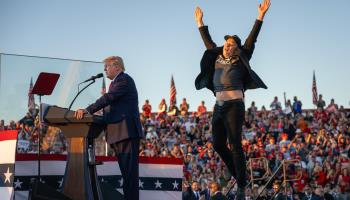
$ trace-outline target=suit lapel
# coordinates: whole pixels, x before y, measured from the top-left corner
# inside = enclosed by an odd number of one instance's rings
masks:
[[[113,86],[122,75],[123,74],[125,73],[123,72],[119,72],[121,73],[117,74],[117,76],[112,80],[111,85]]]

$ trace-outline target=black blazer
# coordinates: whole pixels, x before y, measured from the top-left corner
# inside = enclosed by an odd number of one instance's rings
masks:
[[[212,196],[211,196],[210,200],[227,200],[226,196],[221,193],[222,192],[217,192],[217,193]]]
[[[205,87],[212,91],[215,95],[213,84],[213,79],[215,68],[215,62],[218,56],[223,53],[223,46],[219,47],[213,41],[209,33],[207,26],[203,26],[199,28],[199,30],[202,38],[207,50],[205,51],[200,63],[201,69],[201,73],[196,77],[195,84],[197,91]],[[262,21],[256,20],[252,30],[249,35],[244,44],[244,45],[237,49],[236,53],[240,58],[241,61],[246,68],[249,73],[244,78],[244,90],[251,89],[259,88],[263,88],[267,89],[267,87],[257,74],[252,70],[249,61],[252,56],[255,47],[255,43],[260,30],[262,25]]]
[[[111,84],[109,91],[98,99],[92,104],[85,109],[92,114],[100,109],[104,108],[104,117],[107,123],[107,135],[106,139],[109,144],[117,142],[128,139],[136,138],[140,138],[144,137],[140,120],[138,105],[138,95],[137,91],[136,86],[133,79],[126,73],[122,72],[117,76]]]
[[[193,191],[191,190],[193,189],[188,189],[188,190],[183,192],[182,195],[182,199],[185,200],[199,200],[199,198],[196,198],[196,197]]]

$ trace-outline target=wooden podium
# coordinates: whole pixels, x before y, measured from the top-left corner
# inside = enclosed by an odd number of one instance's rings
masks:
[[[103,130],[105,126],[104,121],[101,116],[85,115],[82,120],[77,120],[74,116],[74,111],[69,111],[65,108],[54,106],[49,106],[45,111],[43,115],[43,119],[49,126],[53,126],[61,129],[68,142],[68,153],[62,191],[64,195],[74,200],[98,200],[103,199],[97,176],[94,149],[93,139],[97,137]]]

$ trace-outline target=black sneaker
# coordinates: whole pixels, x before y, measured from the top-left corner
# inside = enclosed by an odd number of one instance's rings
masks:
[[[235,200],[245,200],[245,188],[240,188],[238,187],[236,194]]]

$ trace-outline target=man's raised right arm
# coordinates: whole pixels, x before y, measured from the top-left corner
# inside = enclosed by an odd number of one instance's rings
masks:
[[[195,19],[200,32],[202,38],[205,45],[207,49],[211,49],[216,47],[217,46],[213,41],[210,35],[208,30],[208,26],[204,26],[203,19],[203,13],[200,7],[196,7],[195,12]]]

